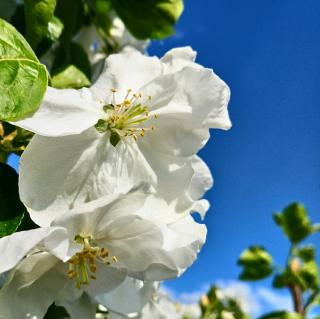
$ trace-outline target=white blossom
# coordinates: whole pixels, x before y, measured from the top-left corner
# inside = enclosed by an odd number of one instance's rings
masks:
[[[184,315],[189,317],[188,318],[196,319],[200,317],[201,311],[199,305],[195,304],[182,304],[178,302],[173,301],[170,296],[164,292],[160,291],[154,290],[152,297],[148,303],[143,307],[141,312],[135,315],[131,314],[126,316],[124,315],[113,313],[110,314],[111,319],[123,319],[127,318],[142,319],[182,319]]]
[[[4,285],[0,291],[0,319],[42,318],[50,304],[54,302],[59,305],[63,305],[74,318],[94,318],[95,311],[93,302],[95,298],[109,308],[120,311],[119,303],[114,302],[118,294],[123,295],[123,289],[128,287],[127,279],[132,278],[144,281],[158,281],[178,276],[192,264],[205,240],[206,226],[195,223],[188,211],[184,214],[178,214],[162,200],[152,195],[146,195],[144,190],[133,190],[130,194],[106,196],[80,206],[63,214],[53,222],[51,226],[17,233],[0,239],[0,273],[11,271],[7,277]],[[139,311],[139,299],[135,304],[123,306],[125,314],[130,311]],[[115,291],[109,296],[102,296],[118,287],[119,291]],[[150,290],[146,283],[143,292],[147,295]]]
[[[207,201],[197,201],[212,184],[211,174],[206,165],[195,155],[205,144],[209,137],[209,128],[228,129],[231,125],[228,115],[227,106],[229,99],[229,90],[225,83],[210,70],[194,63],[195,53],[189,48],[181,48],[169,51],[161,60],[155,57],[147,57],[138,52],[134,51],[109,56],[106,62],[105,70],[95,84],[89,89],[73,90],[69,89],[59,90],[49,88],[40,109],[32,116],[15,124],[37,133],[22,156],[20,164],[20,197],[30,212],[33,220],[41,226],[46,226],[64,210],[72,208],[77,204],[96,199],[103,195],[127,191],[141,182],[149,183],[157,194],[178,210],[183,211],[193,203],[195,209],[204,214],[208,207]]]

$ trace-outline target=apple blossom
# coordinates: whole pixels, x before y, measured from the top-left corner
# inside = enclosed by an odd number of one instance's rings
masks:
[[[132,314],[128,316],[111,312],[110,319],[123,319],[127,318],[140,319],[181,319],[185,317],[191,318],[193,319],[200,318],[201,312],[199,305],[195,304],[182,304],[178,302],[173,301],[171,297],[166,293],[162,291],[158,291],[155,289],[149,302],[144,306],[139,314],[134,315]]]
[[[50,226],[16,233],[0,239],[0,273],[10,271],[0,292],[0,319],[33,318],[42,318],[50,304],[54,302],[65,307],[69,313],[77,313],[79,305],[85,308],[83,318],[90,318],[94,313],[93,301],[96,297],[100,303],[104,302],[107,307],[119,311],[119,305],[113,303],[117,292],[110,296],[102,296],[123,284],[127,287],[126,279],[131,278],[146,281],[158,281],[178,276],[192,264],[205,240],[206,227],[194,221],[188,211],[183,214],[176,213],[166,202],[152,195],[146,195],[145,190],[132,190],[129,194],[105,196],[94,201],[83,204],[57,218]],[[124,311],[138,311],[138,306],[128,305]],[[148,295],[150,289],[146,283],[143,293]]]
[[[61,212],[78,204],[95,199],[106,194],[124,192],[143,181],[152,185],[157,194],[178,210],[183,211],[193,203],[203,213],[207,208],[207,203],[197,201],[212,184],[210,172],[195,154],[204,146],[209,137],[209,128],[228,129],[231,125],[228,115],[227,106],[229,99],[229,90],[225,83],[210,70],[194,63],[195,53],[189,48],[181,48],[169,51],[161,60],[154,57],[147,57],[135,51],[112,55],[107,58],[104,71],[96,83],[89,89],[73,90],[69,89],[59,90],[49,88],[41,107],[33,116],[14,123],[36,133],[21,159],[20,174],[20,197],[28,209],[33,220],[41,226],[48,226],[42,219],[48,220],[49,215],[54,218]]]

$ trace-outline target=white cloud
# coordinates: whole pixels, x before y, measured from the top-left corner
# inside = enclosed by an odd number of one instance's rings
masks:
[[[273,310],[293,310],[292,307],[292,300],[289,294],[290,293],[284,293],[276,292],[273,290],[266,288],[262,287],[257,289],[257,297],[264,306],[269,308]]]
[[[222,295],[236,299],[239,303],[241,307],[245,312],[250,313],[253,317],[259,316],[267,312],[278,310],[292,310],[292,301],[289,292],[285,290],[277,291],[264,287],[254,285],[238,281],[231,281],[219,280],[215,283],[221,288]],[[207,292],[211,284],[203,284],[199,289],[188,292],[179,293],[166,286],[162,286],[161,290],[166,292],[174,300],[183,304],[197,304],[201,296]]]

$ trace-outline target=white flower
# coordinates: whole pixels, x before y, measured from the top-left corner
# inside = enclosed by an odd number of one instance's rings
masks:
[[[105,194],[124,192],[142,181],[151,184],[159,196],[182,211],[199,199],[212,184],[212,180],[209,169],[195,154],[204,146],[209,137],[209,128],[227,129],[231,126],[227,110],[229,98],[229,90],[225,83],[210,70],[194,63],[195,53],[189,48],[181,48],[170,51],[160,60],[154,57],[148,57],[134,51],[110,56],[106,61],[105,71],[90,89],[72,90],[68,89],[60,90],[49,88],[40,109],[31,117],[14,124],[37,133],[22,156],[20,170],[20,197],[29,210],[34,221],[44,227],[63,211],[83,202],[93,200]],[[195,208],[204,213],[208,206],[206,202],[195,203]]]
[[[79,305],[86,311],[84,318],[94,318],[92,299],[97,298],[110,308],[119,310],[119,305],[111,306],[115,296],[100,297],[118,287],[129,277],[145,281],[157,281],[178,276],[191,265],[205,240],[206,232],[205,226],[194,222],[188,211],[184,215],[176,213],[161,200],[151,195],[146,196],[143,191],[134,191],[125,195],[106,196],[95,201],[84,204],[56,219],[50,227],[21,232],[0,239],[0,274],[11,270],[0,292],[0,319],[42,318],[47,309],[52,302],[65,306],[69,312],[75,314]]]
[[[116,41],[119,51],[128,49],[128,47],[131,48],[129,47],[139,50],[140,52],[144,52],[147,48],[150,43],[150,40],[139,40],[132,35],[126,28],[122,20],[118,17],[114,15],[113,14],[112,21],[112,26],[110,32],[112,38]]]
[[[126,316],[119,314],[111,313],[111,319],[122,319],[126,318],[143,319],[182,319],[185,315],[189,318],[195,319],[200,317],[201,311],[199,305],[195,304],[182,304],[175,302],[164,292],[155,290],[149,302],[145,305],[140,313],[136,315],[131,314]]]
[[[98,296],[95,299],[98,303],[103,304],[106,308],[103,310],[108,310],[108,312],[113,314],[114,316],[135,317],[140,313],[143,308],[153,297],[156,290],[159,286],[159,282],[142,281],[130,278],[127,278],[122,285],[110,292],[110,293]]]
[[[89,61],[92,66],[92,72],[91,77],[94,82],[96,80],[103,70],[104,62],[108,54],[110,54],[107,41],[112,48],[112,52],[128,51],[134,49],[144,53],[150,43],[150,40],[138,40],[127,30],[122,20],[113,13],[111,13],[111,26],[109,32],[110,36],[108,40],[104,40],[98,31],[96,26],[92,24],[88,26],[83,26],[73,39],[73,41],[81,46],[87,54]]]

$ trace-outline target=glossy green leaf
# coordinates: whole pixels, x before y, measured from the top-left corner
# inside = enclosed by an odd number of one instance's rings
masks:
[[[7,20],[9,20],[12,16],[14,13],[16,8],[16,4],[15,0],[1,0],[0,3],[0,18]]]
[[[59,89],[62,88],[73,88],[77,89],[90,86],[91,83],[85,74],[76,67],[73,65],[68,65],[63,68],[52,77],[52,86]]]
[[[0,237],[6,236],[16,231],[22,221],[25,209],[19,198],[18,187],[18,176],[15,170],[6,164],[0,162]]]
[[[13,26],[1,19],[0,20],[0,59],[11,58],[18,58],[16,59],[22,58],[31,60],[35,62],[39,62],[37,58],[32,49],[28,43],[23,37]]]
[[[136,0],[113,0],[112,2],[115,9],[120,18],[121,18],[130,32],[138,39],[148,39],[146,38],[161,39],[169,36],[174,33],[174,26],[182,13],[183,9],[183,0],[150,0],[146,1]]]
[[[282,213],[274,214],[274,219],[276,223],[280,226],[285,234],[289,239],[293,243],[297,243],[301,241],[307,237],[307,236],[313,232],[313,227],[310,222],[309,217],[306,210],[302,204],[297,203],[293,203],[285,208]]]
[[[15,232],[18,228],[23,220],[24,214],[22,214],[12,219],[4,221],[0,221],[0,238],[6,236],[7,236]]]
[[[36,49],[40,42],[44,39],[49,39],[53,41],[58,39],[62,32],[63,26],[61,22],[54,16],[54,12],[56,7],[56,0],[24,0],[25,11],[26,25],[26,37],[29,42],[34,49]]]
[[[261,317],[258,318],[260,319],[303,319],[303,316],[299,314],[294,312],[279,311],[277,312],[273,312],[268,314]]]
[[[43,65],[30,60],[16,59],[0,59],[0,118],[7,121],[9,120],[13,121],[27,116],[32,114],[40,104],[43,98],[47,85],[47,71]]]
[[[33,113],[39,106],[47,88],[47,72],[45,66],[39,63],[38,59],[25,39],[19,34],[15,28],[5,21],[0,19],[0,120],[13,121],[21,119]]]
[[[273,260],[271,255],[262,247],[257,246],[253,246],[244,251],[240,256],[238,261],[238,265],[242,266],[243,270],[240,275],[240,279],[250,281],[259,280],[268,277],[272,273],[273,269]]]

